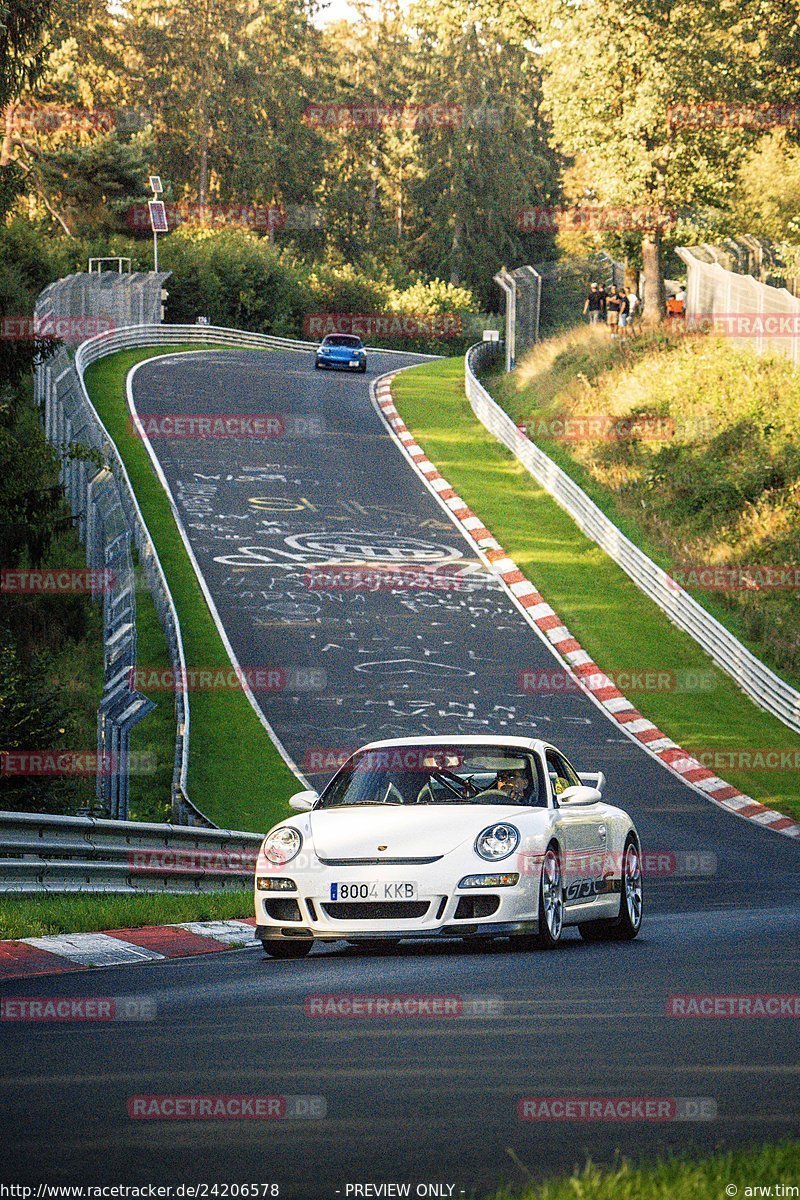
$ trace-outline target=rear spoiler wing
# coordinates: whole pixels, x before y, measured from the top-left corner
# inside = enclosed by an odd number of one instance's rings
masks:
[[[578,772],[581,782],[587,785],[596,787],[596,789],[602,793],[604,789],[606,781],[606,777],[601,770],[596,772]]]

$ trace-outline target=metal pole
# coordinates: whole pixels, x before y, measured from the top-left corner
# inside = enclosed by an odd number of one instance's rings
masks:
[[[499,273],[494,276],[494,280],[506,294],[506,327],[505,350],[505,370],[508,374],[513,368],[515,363],[516,296],[516,281],[504,266]]]
[[[153,233],[154,243],[154,270],[157,274],[158,270],[158,234],[154,229]]]

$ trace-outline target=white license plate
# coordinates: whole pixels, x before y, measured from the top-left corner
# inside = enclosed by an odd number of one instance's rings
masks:
[[[410,882],[348,882],[346,883],[330,883],[330,901],[373,901],[377,902],[390,901],[404,901],[417,899],[417,884]]]
[[[352,367],[356,367],[360,365],[359,360],[351,360],[349,365]]]

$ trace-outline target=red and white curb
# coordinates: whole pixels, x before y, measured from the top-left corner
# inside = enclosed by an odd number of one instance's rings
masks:
[[[255,944],[254,919],[196,922],[89,933],[64,934],[0,942],[0,980],[40,975],[47,975],[95,967],[106,967],[161,960],[218,952]]]
[[[800,823],[761,804],[717,776],[667,736],[637,710],[592,659],[531,582],[425,454],[400,416],[392,400],[391,385],[397,372],[379,379],[374,386],[375,401],[390,431],[412,465],[454,521],[474,544],[491,571],[499,578],[528,621],[556,650],[580,685],[609,717],[670,771],[708,799],[741,817],[793,838],[800,838]]]

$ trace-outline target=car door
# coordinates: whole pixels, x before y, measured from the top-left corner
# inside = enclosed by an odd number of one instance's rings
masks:
[[[596,901],[598,894],[602,895],[609,868],[606,858],[608,832],[604,816],[604,807],[601,803],[571,808],[558,806],[558,798],[567,788],[582,785],[579,776],[567,759],[552,747],[545,752],[546,769],[554,805],[558,810],[557,825],[564,850],[562,869],[565,887],[565,901],[567,908],[591,907]]]

